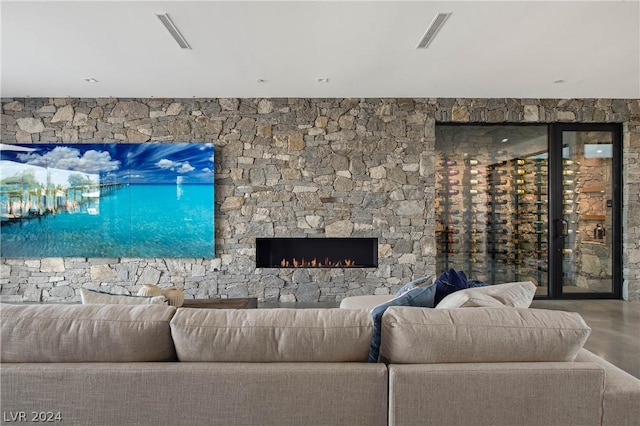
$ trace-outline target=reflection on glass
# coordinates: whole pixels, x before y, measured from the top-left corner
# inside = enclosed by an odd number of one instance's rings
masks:
[[[613,197],[612,162],[612,134],[608,132],[584,132],[563,132],[562,138],[563,146],[563,201],[564,207],[563,216],[564,222],[563,293],[576,293],[612,292],[612,239],[609,231],[612,227],[612,213],[608,203]]]

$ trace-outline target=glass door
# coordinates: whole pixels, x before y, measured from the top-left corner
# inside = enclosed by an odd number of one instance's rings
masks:
[[[551,148],[555,152],[551,162],[552,172],[559,178],[551,180],[555,194],[550,205],[552,212],[552,250],[556,254],[551,261],[552,286],[550,296],[567,298],[576,297],[619,297],[619,286],[621,275],[620,244],[620,183],[619,127],[615,125],[554,125],[554,133],[557,143]]]

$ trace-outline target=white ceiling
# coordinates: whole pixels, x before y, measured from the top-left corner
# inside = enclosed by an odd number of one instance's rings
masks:
[[[622,1],[351,1],[21,1],[1,0],[1,97],[414,97],[547,98],[640,98],[640,0]],[[428,49],[414,49],[437,12],[453,13]],[[155,14],[168,13],[193,49],[181,50],[158,20]],[[98,83],[85,83],[87,77],[98,79]],[[317,78],[329,78],[329,83],[317,83]]]

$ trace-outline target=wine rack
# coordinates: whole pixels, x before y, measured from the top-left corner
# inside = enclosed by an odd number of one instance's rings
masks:
[[[437,269],[441,271],[450,268],[464,270],[468,277],[494,283],[525,280],[545,283],[547,274],[548,236],[547,207],[548,203],[547,182],[548,167],[546,159],[528,158],[518,158],[505,151],[497,151],[480,158],[467,155],[460,159],[440,158],[437,176],[437,219],[436,231],[438,243]]]

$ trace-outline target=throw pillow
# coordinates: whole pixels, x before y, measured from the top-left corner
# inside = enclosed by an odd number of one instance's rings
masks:
[[[467,284],[468,284],[468,288],[481,287],[488,286],[488,282],[487,284],[486,282],[474,279],[468,279]]]
[[[163,296],[155,296],[151,297],[143,296],[136,296],[118,295],[85,289],[80,289],[82,304],[126,304],[130,305],[141,304],[151,304],[168,305],[168,300]]]
[[[448,295],[435,307],[439,309],[455,308],[472,307],[506,307],[499,300],[489,295],[479,292],[474,289],[464,289]]]
[[[437,309],[477,306],[483,306],[487,307],[496,306],[525,308],[529,307],[535,295],[536,287],[532,282],[518,282],[514,283],[508,283],[483,287],[476,287],[458,291],[447,296],[440,301],[436,306]]]
[[[435,304],[434,300],[436,292],[436,285],[434,283],[427,286],[415,288],[398,297],[377,306],[372,309],[371,313],[373,320],[373,334],[370,348],[368,362],[377,362],[378,360],[381,341],[381,327],[382,317],[387,308],[391,306],[407,306],[433,308]]]
[[[436,287],[435,303],[436,305],[446,296],[456,291],[468,288],[468,281],[463,271],[457,271],[453,269],[449,269],[441,274],[435,281]]]
[[[397,291],[395,295],[396,297],[400,296],[413,289],[419,287],[423,287],[429,285],[433,282],[433,275],[422,277],[412,281],[406,284]]]

